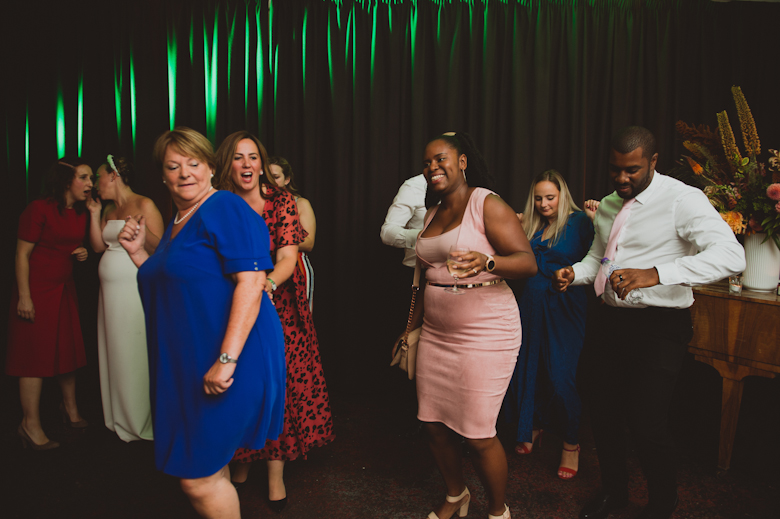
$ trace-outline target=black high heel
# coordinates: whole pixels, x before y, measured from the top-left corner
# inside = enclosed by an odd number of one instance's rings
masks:
[[[59,408],[63,419],[63,423],[64,423],[74,429],[84,429],[88,427],[88,422],[84,419],[74,422],[71,421],[69,416],[64,406],[64,402],[62,402]]]
[[[269,499],[267,500],[269,507],[273,512],[278,513],[282,512],[286,506],[288,500],[286,496],[282,499],[273,501]]]
[[[25,449],[29,446],[36,451],[40,451],[49,450],[60,447],[60,443],[55,441],[51,440],[44,444],[39,444],[35,443],[24,429],[21,423],[18,428],[17,432],[22,442],[22,444]]]

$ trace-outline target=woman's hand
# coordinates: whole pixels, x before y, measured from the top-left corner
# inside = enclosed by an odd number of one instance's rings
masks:
[[[85,201],[86,207],[92,216],[100,216],[100,214],[102,207],[100,200],[92,197],[91,192]]]
[[[584,204],[584,210],[587,216],[593,221],[595,217],[596,212],[600,204],[600,201],[589,199]]]
[[[273,285],[271,282],[269,277],[267,275],[265,282],[264,289],[267,294],[272,302],[273,304],[273,299],[274,289]]]
[[[235,363],[227,363],[223,364],[218,359],[204,376],[204,390],[207,395],[217,395],[225,392],[234,382],[233,375],[236,365]]]
[[[137,267],[141,266],[149,256],[144,247],[146,235],[145,218],[141,215],[139,222],[129,216],[125,219],[126,223],[118,235],[118,241],[127,252],[131,259]]]
[[[467,272],[458,275],[457,279],[463,279],[475,276],[484,270],[487,262],[487,255],[481,253],[476,251],[469,251],[468,253],[462,254],[451,254],[451,258],[458,262],[462,267],[464,269],[468,269]]]
[[[31,298],[25,297],[20,296],[17,307],[17,313],[19,317],[30,322],[34,322],[35,315],[35,311],[33,303]]]
[[[75,255],[77,260],[82,262],[86,260],[88,256],[88,252],[86,248],[82,246],[83,247],[79,247],[72,252],[71,255]]]

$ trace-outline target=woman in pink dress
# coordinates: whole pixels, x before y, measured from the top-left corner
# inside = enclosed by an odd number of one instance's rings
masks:
[[[414,326],[422,325],[417,361],[418,419],[424,423],[430,438],[430,447],[447,487],[447,497],[428,517],[432,519],[449,519],[457,512],[461,517],[467,514],[470,498],[462,470],[460,436],[465,438],[487,495],[489,519],[510,519],[510,514],[504,498],[507,479],[506,455],[496,435],[496,420],[513,372],[521,341],[520,315],[513,293],[503,280],[531,277],[536,274],[537,266],[530,245],[512,208],[490,190],[492,179],[480,154],[467,134],[445,134],[428,143],[424,157],[424,174],[428,183],[428,193],[442,202],[430,208],[416,246],[418,261],[425,274],[413,317]],[[448,260],[456,263],[457,272],[451,275],[447,267]],[[461,295],[451,293],[455,281],[460,286]]]
[[[58,447],[59,443],[49,439],[41,427],[39,407],[44,377],[57,377],[62,393],[61,413],[65,422],[73,428],[82,429],[88,426],[77,408],[75,370],[86,365],[86,359],[78,312],[78,303],[72,271],[73,260],[85,261],[88,251],[83,247],[87,226],[85,202],[90,196],[92,185],[92,170],[82,159],[62,158],[52,166],[47,179],[47,196],[31,203],[20,217],[16,255],[16,281],[10,309],[6,374],[18,377],[23,418],[17,432],[25,447],[29,446],[35,450],[46,450]]]

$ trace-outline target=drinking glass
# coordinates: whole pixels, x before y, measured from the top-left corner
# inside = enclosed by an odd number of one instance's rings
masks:
[[[470,252],[469,247],[453,246],[450,247],[448,257],[446,262],[448,271],[454,280],[454,286],[451,288],[445,288],[446,292],[458,295],[464,294],[465,290],[458,289],[457,283],[460,275],[466,274],[469,270],[468,268],[463,268],[463,264],[455,259]]]
[[[742,289],[742,277],[741,273],[736,275],[729,276],[729,293],[733,295],[741,295]]]

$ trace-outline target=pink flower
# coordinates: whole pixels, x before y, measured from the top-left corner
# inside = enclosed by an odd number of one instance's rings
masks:
[[[767,189],[767,195],[770,199],[775,200],[780,200],[780,183],[775,183],[769,185]]]

